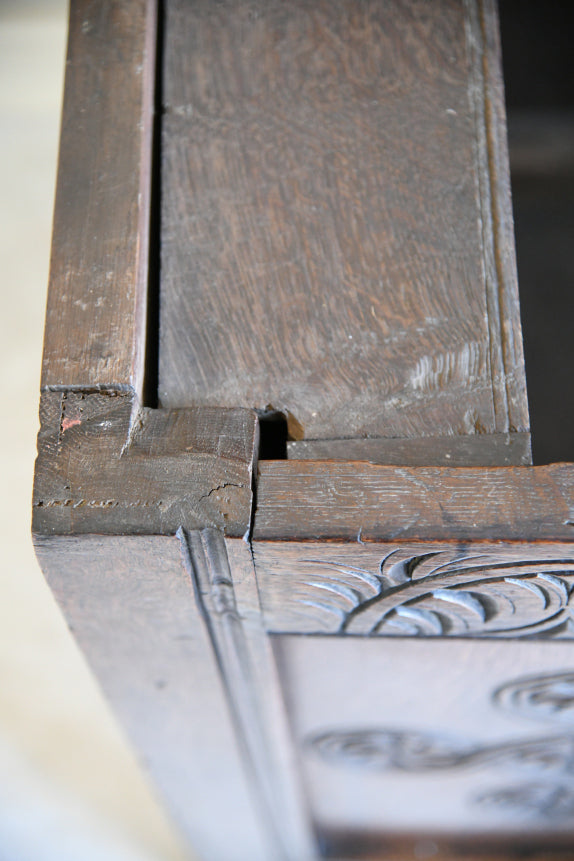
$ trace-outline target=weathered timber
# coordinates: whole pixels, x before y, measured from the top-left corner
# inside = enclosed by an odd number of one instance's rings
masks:
[[[280,409],[288,416],[290,438],[412,437],[526,430],[528,425],[516,283],[496,14],[491,0],[431,3],[270,2],[227,0],[223,3],[170,1],[166,5],[166,46],[162,159],[162,295],[160,329],[160,401],[164,406],[219,405]]]
[[[44,392],[41,402],[41,417],[34,494],[33,531],[39,535],[95,533],[116,534],[174,534],[180,526],[192,529],[213,526],[221,529],[231,536],[242,536],[249,530],[252,501],[252,477],[257,445],[257,417],[249,410],[216,409],[164,411],[138,407],[132,395],[119,393]]]
[[[483,850],[571,846],[574,799],[572,721],[574,678],[568,651],[574,630],[574,465],[528,468],[529,437],[515,271],[496,11],[491,0],[408,1],[166,0],[162,113],[153,117],[154,64],[162,27],[152,0],[73,0],[47,325],[33,523],[38,556],[70,624],[193,849],[209,861],[311,861],[319,857],[436,857],[483,856]],[[284,413],[289,430],[288,460],[258,463],[257,411]],[[143,405],[146,304],[160,309],[160,332],[149,314],[151,340],[159,339],[159,410]],[[161,236],[154,228],[153,191],[161,187]],[[152,126],[164,133],[153,164]],[[156,297],[147,266],[161,276]]]
[[[156,33],[156,0],[80,0],[71,4],[69,37],[45,336],[42,381],[43,389],[143,389],[151,183],[151,154]]]
[[[253,533],[255,540],[274,539],[351,539],[390,541],[411,539],[464,541],[495,540],[520,541],[529,540],[574,541],[574,464],[558,464],[542,467],[463,468],[381,466],[362,462],[306,461],[260,461],[257,485],[257,506]]]

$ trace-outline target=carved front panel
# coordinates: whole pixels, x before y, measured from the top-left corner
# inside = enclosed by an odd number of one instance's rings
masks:
[[[572,606],[574,583],[574,549],[571,544],[485,543],[363,543],[359,534],[356,542],[254,542],[255,567],[265,625],[271,634],[303,786],[308,796],[314,824],[328,853],[341,854],[364,843],[367,851],[392,838],[432,839],[442,846],[445,838],[527,842],[569,841],[574,833],[574,656]]]
[[[538,838],[549,834],[562,839],[574,832],[574,652],[568,642],[534,642],[490,640],[468,640],[454,644],[452,640],[348,638],[324,636],[307,637],[278,635],[274,642],[295,744],[316,827],[329,845],[335,847],[350,834],[470,837],[479,834],[504,839]]]

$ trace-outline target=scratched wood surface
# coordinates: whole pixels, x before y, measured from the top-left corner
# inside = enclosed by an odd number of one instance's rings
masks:
[[[144,364],[151,181],[151,148],[156,27],[156,0],[111,0],[102,4],[91,0],[76,0],[71,5],[67,63],[44,348],[42,383],[43,389],[142,389]]]
[[[524,430],[527,423],[495,11],[490,0],[424,2],[261,2],[168,0],[166,7],[162,173],[162,257],[159,396],[163,406],[213,405],[273,407],[288,414],[290,438],[401,437]]]
[[[557,464],[541,467],[462,468],[382,466],[361,462],[299,461],[260,461],[257,485],[257,503],[253,531],[254,541],[270,539],[337,539],[391,541],[395,539],[447,540],[529,540],[574,541],[574,464]]]
[[[257,420],[251,411],[215,408],[165,411],[139,407],[128,393],[103,393],[47,392],[42,395],[33,505],[33,532],[40,535],[94,533],[111,534],[174,534],[180,526],[197,528],[208,525],[224,529],[228,535],[243,536],[249,528],[252,502],[252,476],[257,444]]]

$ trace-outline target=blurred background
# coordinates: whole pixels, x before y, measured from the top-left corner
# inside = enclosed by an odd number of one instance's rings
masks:
[[[185,856],[74,643],[36,564],[29,533],[31,493],[37,422],[39,378],[66,39],[67,3],[62,0],[0,0],[0,369],[1,545],[0,596],[0,861],[181,861]]]
[[[0,0],[0,375],[2,487],[0,521],[2,548],[0,579],[0,861],[183,861],[183,851],[75,646],[37,566],[29,537],[30,502],[35,444],[41,350],[65,47],[67,4],[62,0]],[[559,1],[501,0],[501,14],[519,272],[535,461],[574,460],[574,399],[571,394],[574,356],[574,69],[572,10]]]

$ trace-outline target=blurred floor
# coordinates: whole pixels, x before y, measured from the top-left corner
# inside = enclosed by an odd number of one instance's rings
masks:
[[[1,497],[0,650],[0,861],[174,861],[185,858],[174,834],[155,800],[66,628],[35,561],[29,536],[30,502],[35,443],[43,323],[64,60],[67,7],[62,0],[0,1],[0,335],[1,471],[3,492]]]

